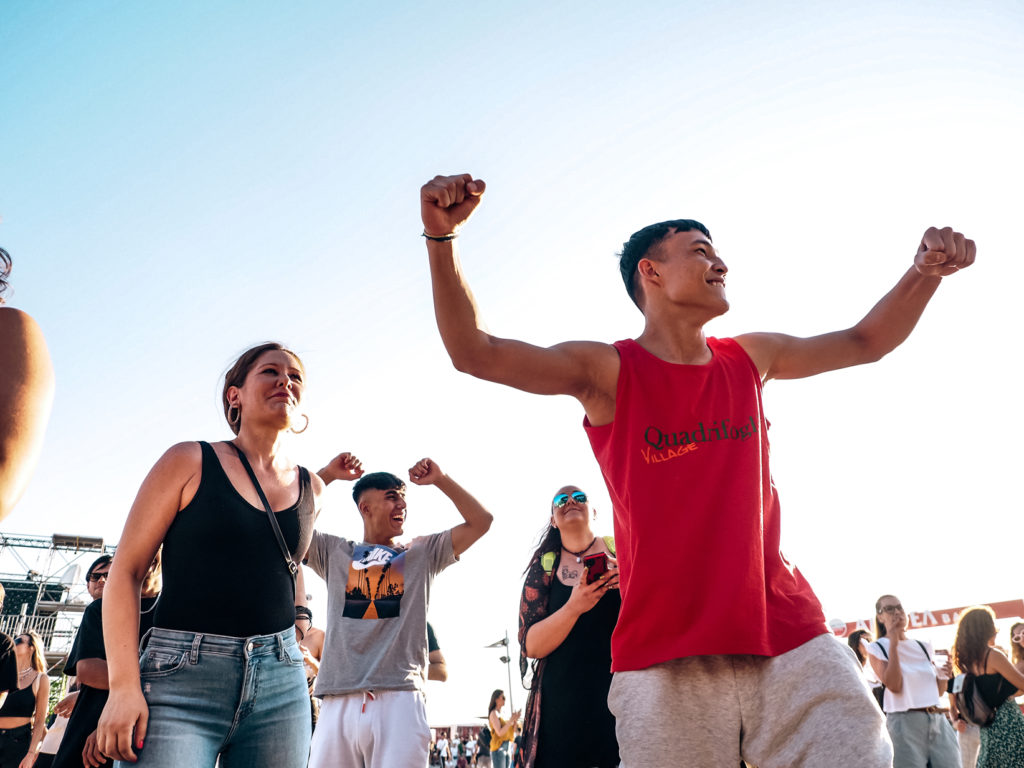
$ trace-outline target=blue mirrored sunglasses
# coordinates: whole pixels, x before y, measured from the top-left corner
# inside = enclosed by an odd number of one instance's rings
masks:
[[[564,507],[570,500],[570,494],[562,493],[555,496],[552,502],[553,506],[560,509]],[[584,504],[588,501],[586,494],[580,491],[576,491],[571,494],[572,500],[580,504]]]

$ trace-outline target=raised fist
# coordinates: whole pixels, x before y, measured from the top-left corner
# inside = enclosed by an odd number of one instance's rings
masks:
[[[924,234],[915,258],[915,266],[921,274],[929,276],[945,277],[969,266],[975,262],[976,248],[975,242],[948,227],[940,229],[931,227]]]
[[[482,180],[474,179],[469,173],[451,176],[437,176],[422,187],[420,195],[421,211],[425,234],[436,237],[456,234],[461,227],[469,218],[478,205],[485,190],[486,185]]]

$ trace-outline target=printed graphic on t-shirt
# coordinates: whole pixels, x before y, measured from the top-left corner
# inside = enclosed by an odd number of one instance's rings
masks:
[[[404,578],[405,550],[398,551],[381,545],[360,544],[355,546],[346,587],[346,596],[343,612],[343,617],[365,619],[393,618],[400,616],[400,606],[405,587]]]
[[[653,425],[646,427],[642,439],[647,446],[640,449],[646,464],[659,463],[682,456],[697,450],[699,444],[722,440],[745,441],[759,433],[756,419],[752,415],[748,422],[735,425],[729,419],[713,420],[706,428],[703,420],[688,429],[678,430],[673,428],[665,429]]]

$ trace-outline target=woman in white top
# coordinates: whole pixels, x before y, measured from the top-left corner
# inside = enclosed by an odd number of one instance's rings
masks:
[[[891,595],[883,595],[876,603],[876,634],[878,639],[868,647],[872,669],[886,688],[882,705],[887,717],[887,726],[894,748],[893,768],[961,768],[959,749],[952,726],[939,708],[940,696],[944,694],[951,672],[948,659],[939,673],[933,664],[931,647],[928,643],[908,639],[906,635],[907,617],[899,600]]]

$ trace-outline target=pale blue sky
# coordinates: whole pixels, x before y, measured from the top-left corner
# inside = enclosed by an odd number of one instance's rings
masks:
[[[1007,3],[654,3],[386,4],[322,3],[7,3],[1,12],[0,241],[15,257],[13,304],[33,313],[46,332],[58,372],[57,397],[40,469],[5,532],[117,536],[141,478],[164,449],[175,441],[229,436],[218,409],[219,376],[242,348],[271,337],[302,352],[309,370],[309,432],[293,441],[297,457],[315,468],[339,450],[355,450],[370,468],[401,470],[428,454],[495,511],[493,532],[437,582],[431,615],[453,666],[451,682],[429,688],[432,722],[483,712],[490,689],[505,686],[503,668],[479,647],[514,629],[521,573],[555,488],[577,482],[596,498],[605,532],[611,512],[572,400],[530,397],[458,375],[444,355],[433,321],[417,205],[418,187],[435,173],[470,171],[489,181],[487,197],[462,239],[466,270],[493,331],[542,343],[637,336],[643,325],[620,284],[613,255],[629,233],[654,220],[692,216],[707,223],[729,264],[732,311],[708,329],[719,336],[760,329],[813,334],[854,323],[906,270],[924,228],[949,224],[978,240],[979,264],[944,285],[908,345],[876,366],[766,388],[787,553],[813,583],[830,617],[859,618],[882,591],[895,591],[910,608],[1019,598],[1019,570],[1001,540],[1019,538],[1021,505],[1014,483],[1023,456],[1016,438],[1020,180],[1024,174],[1024,9]],[[411,534],[457,522],[435,490],[411,489]],[[328,531],[356,536],[361,528],[346,490],[330,489],[323,524]],[[981,567],[950,569],[954,557],[977,557]]]

